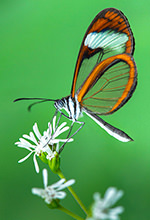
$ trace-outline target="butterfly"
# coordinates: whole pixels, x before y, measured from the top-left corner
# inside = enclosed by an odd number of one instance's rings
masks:
[[[121,130],[109,124],[99,117],[101,115],[109,115],[120,109],[131,97],[137,85],[137,68],[133,56],[135,44],[133,35],[128,21],[124,14],[120,10],[113,8],[106,8],[97,14],[96,16],[89,26],[85,34],[82,42],[77,60],[72,84],[71,93],[70,95],[57,100],[37,98],[21,98],[14,101],[26,99],[37,99],[41,100],[40,102],[48,101],[55,101],[54,105],[57,111],[72,121],[72,127],[75,122],[81,124],[80,128],[74,133],[77,133],[83,126],[85,122],[78,121],[83,112],[92,119],[110,135],[123,142],[133,141],[134,140]],[[62,113],[63,108],[67,114]],[[37,104],[38,102],[29,105]]]

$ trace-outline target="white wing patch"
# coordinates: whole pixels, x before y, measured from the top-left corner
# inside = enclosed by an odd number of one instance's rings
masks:
[[[112,30],[107,30],[96,33],[98,32],[93,32],[87,35],[87,36],[84,42],[84,45],[87,46],[92,49],[101,48],[105,49],[103,50],[109,49],[116,50],[121,48],[125,46],[125,44],[128,40],[128,36],[124,33],[120,33]]]

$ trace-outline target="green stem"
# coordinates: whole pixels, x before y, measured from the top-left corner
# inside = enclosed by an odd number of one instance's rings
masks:
[[[88,215],[88,210],[87,212],[86,208],[79,198],[75,192],[72,188],[73,187],[69,186],[68,189],[75,199],[80,206],[82,208],[86,215]],[[59,170],[57,173],[61,179],[65,179],[66,181],[66,179],[60,169]]]
[[[84,220],[84,219],[73,213],[67,209],[60,205],[59,205],[57,209],[58,209],[64,212],[72,217],[77,220]]]

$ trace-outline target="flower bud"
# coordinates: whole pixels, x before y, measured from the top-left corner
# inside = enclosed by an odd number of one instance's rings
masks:
[[[42,161],[43,162],[46,164],[48,164],[48,159],[46,158],[47,154],[46,152],[42,152],[39,156],[39,157]]]
[[[51,209],[56,209],[60,206],[59,205],[60,200],[58,199],[53,199],[51,203],[46,205]]]
[[[60,167],[60,158],[59,154],[55,151],[55,155],[54,153],[55,156],[51,159],[48,160],[48,164],[53,173],[57,173],[59,171]]]

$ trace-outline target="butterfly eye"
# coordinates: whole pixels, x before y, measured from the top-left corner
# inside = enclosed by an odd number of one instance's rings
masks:
[[[58,100],[57,100],[54,105],[55,105],[56,108],[62,109],[64,107],[64,103],[62,99]]]

